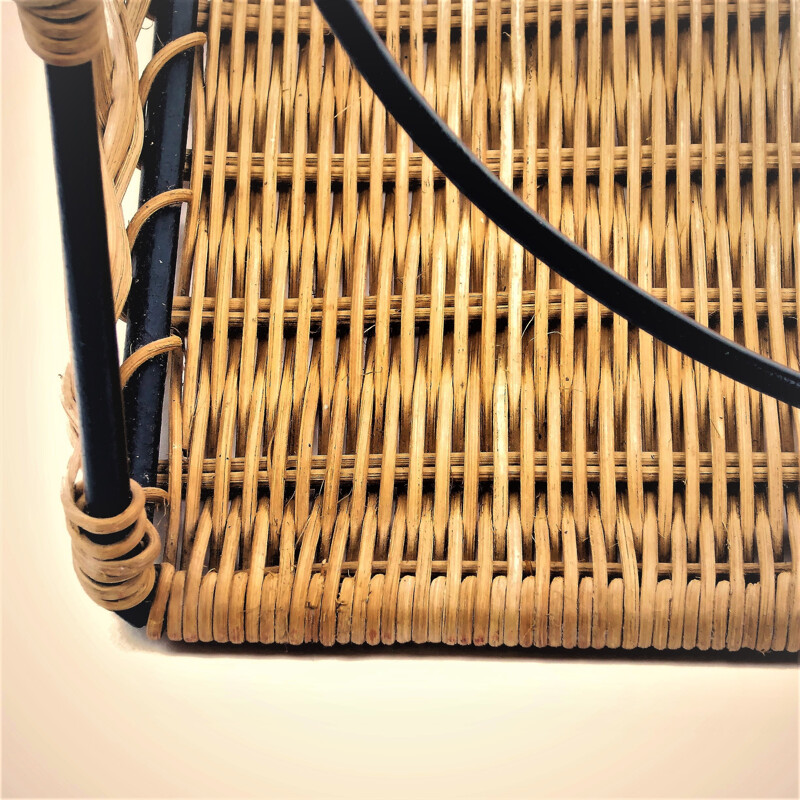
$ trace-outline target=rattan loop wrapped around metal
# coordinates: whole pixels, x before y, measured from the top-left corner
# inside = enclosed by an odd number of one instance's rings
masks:
[[[146,515],[145,492],[135,481],[131,481],[131,503],[123,513],[113,518],[101,519],[83,513],[84,501],[82,494],[75,495],[71,483],[66,480],[62,494],[69,533],[72,537],[73,561],[80,581],[89,596],[100,605],[111,610],[132,608],[140,603],[150,592],[155,581],[155,563],[161,553],[161,542],[157,531]],[[101,541],[106,536],[112,541]]]
[[[106,28],[103,1],[99,0],[15,0],[26,40],[33,51],[47,63],[57,66],[74,66],[91,61],[101,50],[106,40]]]

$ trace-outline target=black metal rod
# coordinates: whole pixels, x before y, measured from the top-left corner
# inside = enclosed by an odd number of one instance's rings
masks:
[[[122,513],[131,500],[117,348],[104,199],[101,172],[100,152],[91,63],[70,67],[47,66],[47,79],[62,230],[73,366],[81,432],[82,462],[87,513],[96,517],[110,517]]]
[[[116,516],[128,507],[131,497],[111,279],[105,207],[101,171],[101,160],[91,63],[69,67],[47,66],[46,70],[63,242],[73,370],[81,436],[82,465],[87,514],[99,518]],[[117,612],[125,620],[139,628],[146,623],[147,611],[145,603],[135,608]],[[127,531],[101,537],[86,533],[93,541],[120,541]]]
[[[130,476],[144,486],[153,485],[156,473],[167,357],[151,360],[141,367],[130,381],[124,394],[125,415],[120,380],[98,133],[91,63],[73,67],[46,67],[62,225],[74,374],[77,393],[87,514],[104,518],[121,513],[130,503]],[[152,341],[168,335],[181,213],[180,209],[167,208],[157,213],[142,229],[134,254],[133,279],[129,299],[125,355]],[[142,178],[140,195],[142,204],[159,193],[181,186],[186,146],[193,54],[187,51],[170,61],[155,80],[148,103],[144,145],[141,158]],[[170,41],[195,29],[198,0],[165,0],[150,7],[156,19],[154,52]],[[118,614],[138,628],[145,624],[153,593],[141,605]]]
[[[173,290],[179,239],[181,208],[169,207],[158,212],[141,228],[133,254],[133,277],[128,303],[128,322],[125,349],[126,356],[152,341],[168,336],[170,330]],[[182,186],[187,137],[193,61],[192,50],[175,56],[156,77],[147,101],[144,143],[141,158],[141,179],[140,200],[143,204],[156,195]],[[124,391],[124,397],[131,475],[143,486],[154,486],[156,481],[167,359],[165,355],[146,362],[130,379]],[[196,27],[197,0],[163,0],[150,6],[155,18],[154,54],[170,41],[193,31]]]
[[[409,80],[371,24],[356,0],[314,0],[317,6],[346,53],[389,113],[426,155],[467,199],[533,256],[541,260],[562,277],[632,324],[687,356],[728,377],[800,409],[800,372],[774,361],[727,338],[657,298],[584,250],[525,204],[511,189],[502,183],[447,125]]]

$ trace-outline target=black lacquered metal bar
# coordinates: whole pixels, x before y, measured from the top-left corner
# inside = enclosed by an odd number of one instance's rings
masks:
[[[87,514],[97,517],[113,517],[125,510],[131,499],[110,267],[99,141],[91,63],[69,67],[47,66],[47,79],[61,219],[73,368],[81,433],[82,465]],[[120,612],[120,616],[138,627],[146,622],[146,613],[143,607]],[[120,540],[126,532],[116,536],[103,536],[105,542]]]
[[[168,207],[157,212],[141,229],[133,254],[133,277],[128,303],[128,320],[125,350],[126,355],[151,342],[169,335],[176,261],[178,252],[181,211],[180,207]],[[144,203],[160,193],[181,187],[186,150],[193,58],[191,50],[172,58],[155,79],[146,105],[145,134],[141,160],[140,202]],[[153,486],[156,482],[167,359],[166,355],[147,361],[132,377],[125,388],[124,398],[131,476],[143,486]],[[154,53],[169,42],[196,29],[197,0],[160,0],[151,4],[150,11],[155,17]]]
[[[120,513],[130,504],[130,488],[126,450],[104,200],[101,176],[100,154],[91,63],[70,67],[47,66],[47,78],[62,229],[73,365],[78,401],[87,514],[98,517],[110,517]]]
[[[530,253],[589,296],[670,347],[728,377],[800,409],[800,372],[749,349],[711,329],[652,295],[585,251],[530,208],[489,170],[436,113],[410,81],[374,29],[356,0],[314,0],[339,43],[390,114],[447,179],[489,219]]]

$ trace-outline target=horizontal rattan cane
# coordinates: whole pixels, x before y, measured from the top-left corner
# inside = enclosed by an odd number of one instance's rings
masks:
[[[182,641],[391,644],[397,642],[612,648],[799,650],[800,646],[800,412],[743,387],[653,341],[550,272],[468,204],[388,115],[335,41],[313,5],[293,1],[201,2],[198,23],[208,45],[196,51],[191,153],[187,157],[187,188],[164,202],[189,202],[172,318],[182,346],[170,354],[168,446],[157,478],[168,502],[163,558],[147,633]],[[683,1],[365,0],[364,9],[392,52],[434,108],[504,182],[575,241],[653,294],[744,345],[797,369],[800,235],[800,1]]]

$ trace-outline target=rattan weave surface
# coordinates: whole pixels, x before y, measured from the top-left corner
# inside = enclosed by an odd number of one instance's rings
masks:
[[[171,349],[168,447],[158,475],[169,502],[163,557],[148,633],[186,641],[366,643],[423,642],[532,646],[792,650],[800,649],[800,413],[695,364],[611,315],[524,252],[459,196],[388,115],[331,36],[315,7],[297,1],[200,2],[199,35],[175,47],[196,47],[192,137],[186,188],[159,199],[132,223],[130,235],[159,202],[189,202],[172,318],[177,335],[144,355]],[[728,336],[797,369],[800,297],[800,1],[465,0],[461,2],[389,0],[362,4],[391,51],[434,107],[506,184],[569,236],[644,288]]]
[[[161,597],[170,638],[273,642],[431,642],[614,647],[797,649],[800,644],[798,413],[719,377],[637,332],[553,276],[462,200],[387,115],[307,4],[201,3],[200,24],[208,33],[204,93],[197,96],[191,176],[203,195],[187,225],[188,250],[178,282],[173,323],[185,338],[185,368],[176,359],[171,402],[171,450],[184,458],[162,469],[185,498],[185,516],[170,527]],[[800,126],[800,6],[796,3],[498,2],[364,4],[391,50],[439,113],[520,196],[590,251],[700,321],[788,364],[797,365]]]

